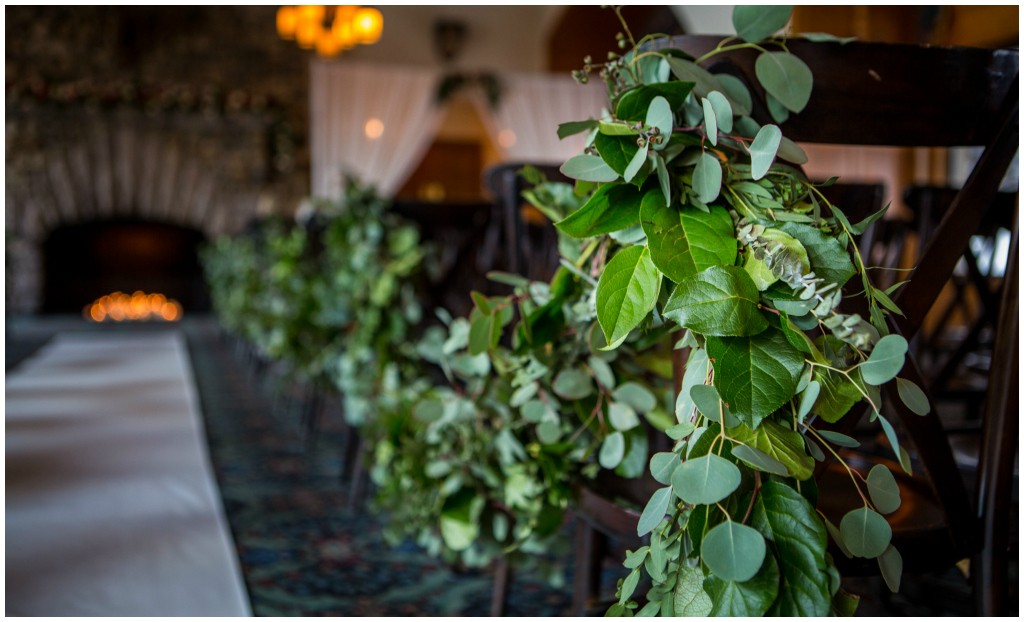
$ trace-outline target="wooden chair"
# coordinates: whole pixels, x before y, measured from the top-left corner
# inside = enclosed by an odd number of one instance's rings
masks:
[[[814,88],[808,108],[781,126],[785,136],[800,142],[852,145],[939,147],[982,146],[983,154],[930,236],[909,281],[895,296],[905,315],[892,318],[891,331],[912,340],[989,212],[999,208],[998,187],[1018,148],[1018,52],[871,43],[816,44],[794,39],[787,48],[807,63],[814,75]],[[891,400],[922,467],[913,477],[901,477],[904,507],[892,517],[894,541],[903,554],[906,570],[933,569],[972,557],[972,578],[980,615],[999,615],[1007,612],[1007,556],[1017,421],[1017,217],[1012,214],[1012,250],[999,309],[995,351],[988,381],[976,495],[972,500],[959,472],[940,419],[934,415],[919,417],[908,411],[897,398]],[[753,52],[730,53],[725,62],[750,85],[756,85]],[[678,37],[671,44],[697,56],[715,48],[720,37]],[[914,356],[909,356],[901,376],[929,389]],[[755,116],[763,123],[770,122],[761,92],[755,94]],[[823,507],[831,503],[828,486],[821,486]],[[846,425],[855,425],[854,417],[847,417]]]

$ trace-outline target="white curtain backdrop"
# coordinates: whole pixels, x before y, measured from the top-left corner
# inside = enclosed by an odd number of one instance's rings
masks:
[[[339,197],[343,178],[351,174],[362,182],[375,186],[383,196],[392,197],[419,163],[435,136],[444,109],[433,102],[440,75],[435,69],[316,60],[311,65],[311,181],[313,197]]]
[[[503,159],[507,161],[528,162],[541,164],[560,163],[582,151],[585,134],[579,134],[560,140],[557,134],[558,126],[562,123],[600,117],[603,109],[608,105],[606,91],[602,81],[596,78],[586,85],[578,84],[571,76],[534,73],[509,73],[498,75],[502,88],[501,99],[497,110],[491,110],[481,96],[474,99],[494,141],[501,150]]]

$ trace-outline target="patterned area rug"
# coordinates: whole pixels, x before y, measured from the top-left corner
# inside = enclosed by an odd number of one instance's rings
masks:
[[[365,508],[348,511],[348,484],[340,476],[344,434],[332,403],[327,401],[315,447],[306,449],[300,423],[302,398],[276,386],[270,373],[257,377],[211,325],[193,324],[188,329],[192,361],[205,417],[212,458],[255,615],[264,616],[488,616],[490,609],[493,576],[485,571],[458,573],[409,542],[394,549],[381,539],[380,518]],[[568,611],[572,597],[569,588],[554,589],[539,578],[519,575],[510,587],[506,616],[558,616]]]

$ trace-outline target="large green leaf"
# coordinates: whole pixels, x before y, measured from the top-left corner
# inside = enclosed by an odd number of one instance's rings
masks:
[[[708,337],[706,342],[709,358],[714,361],[715,383],[723,400],[728,403],[733,414],[751,428],[756,428],[762,420],[787,402],[794,396],[804,362],[803,356],[788,341],[779,329],[770,328],[761,333],[750,337]]]
[[[745,336],[758,334],[767,328],[768,322],[758,310],[758,290],[749,276],[742,268],[731,266],[712,266],[695,275],[680,280],[664,308],[663,315],[673,320],[680,325],[703,335],[724,336]]]
[[[583,206],[555,225],[566,235],[578,238],[585,238],[613,232],[628,228],[638,224],[642,194],[634,187],[627,184],[608,184],[600,187]]]
[[[699,566],[691,567],[684,564],[680,569],[673,595],[674,614],[678,616],[691,617],[705,617],[711,613],[713,605],[710,597],[704,590],[703,584],[705,579],[703,571]]]
[[[761,568],[753,578],[745,582],[727,581],[712,575],[705,580],[704,587],[714,603],[711,616],[743,617],[759,617],[765,614],[777,598],[780,578],[777,564],[773,555],[765,555]]]
[[[806,251],[812,269],[816,275],[823,278],[828,282],[833,282],[842,287],[855,273],[855,269],[846,248],[834,237],[825,234],[818,228],[803,224],[790,222],[780,225],[779,229],[800,241]]]
[[[740,483],[741,477],[739,469],[731,462],[715,454],[708,454],[700,457],[689,459],[674,471],[671,479],[672,487],[676,495],[684,501],[691,504],[711,504],[720,501],[736,490]]]
[[[881,385],[895,377],[903,367],[905,357],[908,347],[906,339],[899,335],[886,335],[876,343],[868,359],[860,366],[861,376],[866,383],[873,385]]]
[[[596,182],[609,182],[619,180],[619,174],[612,169],[603,159],[597,156],[586,154],[579,154],[569,159],[560,167],[560,171],[568,177],[578,180]]]
[[[777,607],[780,615],[788,617],[799,616],[828,616],[831,604],[831,597],[826,569],[826,559],[827,533],[814,508],[800,493],[782,482],[768,480],[763,482],[753,517],[753,525],[772,542],[783,562],[780,568],[782,579]]]
[[[786,26],[791,16],[793,10],[792,6],[741,5],[733,7],[732,20],[737,36],[750,43],[756,43],[769,37]]]
[[[737,243],[734,236],[733,223],[728,211],[720,206],[711,206],[707,213],[697,209],[668,207],[659,191],[650,191],[645,195],[641,204],[640,221],[647,238],[653,262],[665,276],[677,283],[714,265],[733,265],[737,254]]]
[[[791,476],[799,480],[806,480],[813,475],[814,461],[804,450],[803,436],[797,432],[771,420],[765,420],[755,429],[740,427],[729,431],[730,436],[741,443],[756,448],[785,466]]]
[[[693,188],[701,202],[706,204],[712,202],[719,196],[722,182],[722,169],[721,162],[712,153],[704,152],[697,162],[693,172]]]
[[[621,96],[616,107],[616,117],[621,120],[628,121],[645,121],[651,102],[656,97],[662,97],[666,99],[671,110],[675,111],[679,109],[693,88],[693,83],[677,81],[646,85],[632,89]]]
[[[814,367],[813,379],[821,385],[819,395],[812,409],[816,413],[827,422],[834,423],[843,417],[863,396],[854,383],[845,376],[837,372],[819,367]],[[859,379],[859,374],[852,374],[855,379]]]
[[[626,136],[614,136],[600,133],[595,137],[594,145],[602,159],[617,173],[624,175],[628,166],[640,149],[637,144],[636,135]],[[640,170],[631,182],[638,188],[641,187],[649,174],[648,170]]]
[[[755,72],[764,89],[789,110],[797,113],[801,112],[809,101],[813,85],[813,74],[804,62],[796,56],[788,52],[765,52],[760,54],[755,62]]]
[[[882,554],[890,544],[892,532],[888,522],[878,513],[866,507],[862,507],[848,512],[840,522],[840,530],[845,544],[850,553],[857,557],[874,558]]]
[[[766,551],[765,539],[757,530],[737,522],[727,520],[708,531],[701,544],[701,558],[715,576],[722,580],[742,582],[751,579],[761,567]]]
[[[652,262],[646,246],[633,246],[621,250],[608,262],[598,283],[596,298],[598,320],[610,348],[616,347],[651,311],[657,302],[661,280],[661,274]]]
[[[801,274],[806,274],[810,268],[810,264],[807,252],[801,243],[795,238],[777,228],[768,228],[758,237],[772,249],[777,245],[781,245],[785,251],[789,251],[788,256],[797,258]],[[766,259],[758,259],[754,253],[747,253],[744,264],[744,268],[750,275],[759,291],[763,291],[767,289],[779,279],[768,266]]]

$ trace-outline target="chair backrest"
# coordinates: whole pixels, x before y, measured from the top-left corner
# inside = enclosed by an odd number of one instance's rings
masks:
[[[996,199],[1000,183],[1018,148],[1018,52],[1014,50],[988,50],[858,42],[843,44],[790,40],[786,48],[809,65],[815,80],[808,107],[780,126],[785,136],[799,142],[849,145],[937,147],[981,146],[985,150],[964,185],[955,195],[920,256],[919,264],[895,299],[905,314],[893,318],[891,329],[910,340],[921,327],[926,316]],[[979,485],[979,499],[971,503],[938,416],[914,416],[895,399],[901,422],[917,449],[946,516],[955,546],[969,556],[979,547],[979,519],[972,507],[983,513],[995,502],[989,497],[1008,494],[1012,478],[1013,448],[999,450],[984,446],[982,462],[990,465]],[[763,123],[772,123],[755,72],[756,51],[746,50],[714,57],[725,67],[715,67],[743,78],[754,94],[754,118]],[[990,381],[988,409],[1016,409],[1016,400],[1008,401],[1005,396],[1016,389],[1016,382],[1005,382],[1007,362],[1000,362]],[[679,48],[697,57],[717,47],[722,37],[682,36],[662,45]],[[1004,412],[985,418],[985,442],[1011,434],[1016,439],[1016,417]],[[997,338],[1012,344],[1012,357],[1016,358],[1017,324],[1006,319]],[[914,360],[909,358],[901,376],[925,386]],[[1003,298],[1001,317],[1016,313],[1016,287]],[[1014,236],[1012,263],[1016,263],[1016,217],[1012,217]],[[999,461],[1010,463],[1008,482],[1004,465],[994,466]],[[1004,375],[1004,381],[993,387],[996,373]]]

